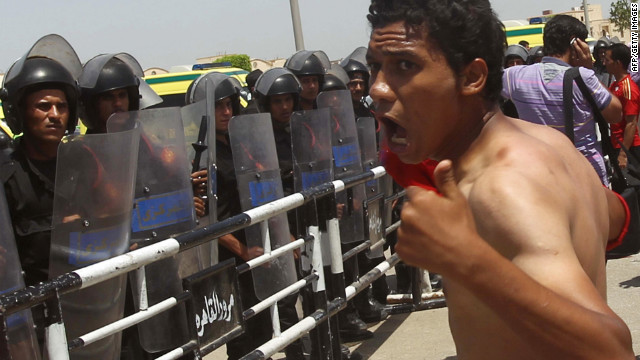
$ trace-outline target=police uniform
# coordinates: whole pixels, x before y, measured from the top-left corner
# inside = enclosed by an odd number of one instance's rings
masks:
[[[219,222],[241,212],[240,200],[231,148],[227,137],[227,144],[216,139],[216,164],[217,168],[216,175],[218,201],[217,202],[217,213]],[[244,334],[228,342],[226,346],[229,359],[237,359],[271,339],[272,330],[269,313],[264,311],[257,314],[246,322],[246,330]],[[239,284],[243,309],[247,309],[259,302],[254,289],[252,273],[250,271],[239,275]],[[219,261],[222,262],[233,257],[240,264],[245,262],[242,258],[223,246],[219,246]],[[232,233],[243,245],[247,245],[244,229]]]

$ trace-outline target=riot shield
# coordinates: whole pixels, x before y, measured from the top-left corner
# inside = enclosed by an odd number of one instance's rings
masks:
[[[127,131],[111,134],[98,134],[64,137],[58,148],[53,212],[49,277],[54,277],[124,253],[128,250],[130,239],[130,228],[136,161],[140,136],[138,128]],[[124,306],[126,279],[124,274],[91,287],[61,296],[61,304],[68,338],[73,339],[122,318]],[[121,335],[117,334],[71,352],[71,359],[118,359],[120,354]]]
[[[371,242],[372,246],[384,239],[384,232],[382,218],[382,213],[384,201],[384,196],[378,179],[373,179],[365,183],[366,193],[366,199],[364,204],[365,214],[365,230],[367,237]],[[367,171],[377,166],[378,162],[375,119],[371,117],[357,118],[357,123],[358,137],[361,150],[363,171]],[[383,256],[383,247],[379,246],[371,250],[366,253],[369,258],[378,258]]]
[[[215,132],[211,135],[209,131],[211,127],[215,128],[214,120],[215,112],[214,91],[209,82],[205,82],[206,95],[204,99],[192,104],[187,105],[181,108],[186,145],[187,157],[192,165],[192,172],[204,169],[209,169],[209,162],[215,163],[215,146],[209,147],[208,142],[210,135],[215,139]],[[218,259],[218,241],[216,239],[186,252],[194,252],[198,259],[198,265],[190,262],[180,264],[181,279],[185,277],[205,268],[216,264]],[[208,215],[198,219],[198,226],[202,227],[216,222],[216,198],[210,199],[210,189],[202,199],[208,203]],[[215,177],[215,172],[207,174],[207,188],[208,190],[212,182],[210,174]],[[188,269],[189,265],[192,269]]]
[[[131,128],[136,121],[140,123],[141,132],[137,168],[134,208],[132,219],[132,239],[141,240],[154,238],[159,239],[175,234],[190,230],[195,226],[195,216],[188,164],[183,127],[179,108],[160,108],[114,114],[108,119],[107,132],[116,132],[123,128]]]
[[[175,234],[193,229],[195,225],[195,213],[183,129],[179,108],[161,108],[113,114],[108,121],[107,128],[109,132],[128,127],[135,121],[139,122],[141,130],[136,179],[134,207],[132,217],[132,240],[142,242],[149,239],[163,239]],[[186,320],[186,311],[183,305],[179,305],[138,325],[141,343],[146,351],[154,353],[177,347],[188,341],[188,330]],[[150,306],[182,292],[181,281],[178,271],[179,262],[177,257],[190,255],[181,253],[172,258],[165,259],[145,266],[145,277],[148,302]],[[140,304],[139,294],[142,281],[132,272],[132,284],[135,303]]]
[[[242,211],[245,211],[283,197],[283,191],[272,126],[269,114],[262,113],[232,117],[229,126],[229,133]],[[288,253],[252,271],[256,295],[259,299],[263,300],[295,282],[297,278],[292,254]],[[281,214],[268,219],[268,235],[264,243],[259,223],[246,229],[247,247],[262,247],[267,253],[289,243],[291,239],[286,214]]]
[[[330,120],[332,144],[334,179],[338,180],[361,173],[362,167],[360,150],[351,96],[349,90],[334,90],[320,93],[317,98],[318,108],[328,108],[330,112]],[[337,194],[336,198],[340,223],[340,230],[341,242],[348,243],[364,240],[364,214],[362,206],[365,199],[365,184],[355,186],[348,190]]]
[[[330,109],[320,109],[308,111],[294,112],[291,117],[290,126],[292,135],[292,144],[294,179],[294,190],[298,192],[333,180],[332,152],[331,147],[331,130],[329,121]],[[331,257],[327,248],[323,253],[323,262],[326,266],[331,263]],[[304,269],[309,269],[308,257],[302,257],[302,264]],[[298,221],[305,216],[300,209],[297,217]]]
[[[187,157],[188,161],[193,165],[192,171],[196,171],[201,169],[205,169],[207,165],[207,152],[206,154],[208,140],[207,135],[208,120],[207,119],[207,100],[201,101],[181,107],[181,114],[183,122]]]
[[[11,220],[3,186],[0,186],[0,225],[3,230],[0,233],[0,295],[5,294],[25,287],[22,274],[21,265],[11,224]],[[6,318],[6,322],[8,334],[9,353],[14,360],[21,360],[40,359],[40,353],[30,308],[11,315]]]

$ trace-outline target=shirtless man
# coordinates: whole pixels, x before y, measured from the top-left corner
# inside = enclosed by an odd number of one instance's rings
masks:
[[[401,2],[372,0],[369,17],[372,29],[367,58],[371,68],[371,95],[377,107],[376,117],[385,127],[389,147],[403,162],[415,164],[427,159],[439,161],[433,177],[440,194],[416,187],[407,188],[409,200],[404,206],[396,251],[407,263],[442,274],[449,311],[449,320],[459,359],[634,359],[630,333],[626,325],[606,304],[605,248],[610,230],[607,193],[589,163],[559,131],[504,116],[496,106],[501,88],[501,64],[505,40],[503,27],[492,11],[488,0],[418,0]]]

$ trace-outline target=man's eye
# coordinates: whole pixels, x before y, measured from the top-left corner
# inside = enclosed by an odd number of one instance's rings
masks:
[[[402,60],[398,62],[398,65],[401,70],[405,70],[405,71],[413,69],[415,65],[412,62],[404,60]]]
[[[45,103],[41,103],[43,104],[39,104],[36,106],[38,110],[46,112],[50,110],[51,106],[51,104]]]

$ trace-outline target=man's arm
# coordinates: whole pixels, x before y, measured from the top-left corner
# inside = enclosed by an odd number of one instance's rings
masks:
[[[237,239],[234,235],[230,234],[226,234],[219,238],[219,243],[226,248],[241,258],[245,261],[249,260],[264,254],[264,250],[260,247],[254,247],[248,248]]]
[[[601,112],[606,122],[611,124],[620,122],[622,118],[622,105],[619,99],[615,95],[611,94],[611,100],[609,104],[605,108],[601,110]]]
[[[494,176],[485,184],[473,184],[474,188],[481,186],[480,193],[470,195],[469,204],[458,188],[449,161],[444,161],[438,167],[435,174],[437,185],[443,196],[416,188],[408,188],[409,201],[405,203],[396,251],[407,263],[429,269],[465,288],[481,301],[515,333],[519,335],[541,359],[633,359],[630,333],[623,321],[609,308],[579,263],[570,238],[568,208],[573,204],[549,180],[533,181],[529,178],[516,175],[500,181]]]
[[[626,115],[625,117],[626,123],[623,134],[623,145],[628,149],[630,149],[633,143],[634,137],[637,132],[637,127],[638,115]],[[625,152],[621,149],[618,156],[618,163],[621,168],[627,168],[627,156]]]

